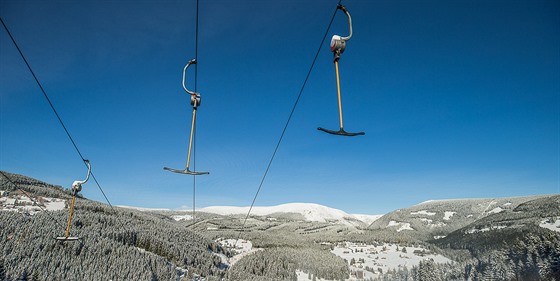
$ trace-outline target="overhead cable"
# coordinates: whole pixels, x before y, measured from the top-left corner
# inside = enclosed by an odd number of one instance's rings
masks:
[[[244,228],[253,208],[257,198],[260,192],[268,173],[276,155],[295,111],[300,100],[308,80],[310,76],[320,52],[336,15],[338,9],[336,8],[326,29],[322,39],[312,62],[296,99],[286,122],[284,126],[281,134],[276,144],[275,148],[269,161],[265,171],[262,177],[259,185],[243,223],[237,239],[234,245],[236,245]],[[339,0],[337,6],[340,5],[342,0]]]
[[[34,72],[13,36],[4,22],[0,16],[0,21],[19,53],[29,70],[44,96],[65,132],[72,144],[78,154],[84,163],[87,168],[87,165],[83,156],[76,143],[69,132],[61,118],[43,87]],[[111,209],[115,214],[117,213],[113,206],[104,192],[95,176],[92,171],[91,175],[97,186],[101,192]],[[124,230],[124,225],[118,216],[117,217]]]

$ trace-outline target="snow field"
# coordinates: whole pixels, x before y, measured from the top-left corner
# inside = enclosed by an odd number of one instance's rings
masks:
[[[266,216],[278,213],[294,213],[301,214],[306,221],[317,222],[325,222],[336,221],[344,223],[348,225],[353,225],[349,220],[358,220],[368,224],[370,224],[381,217],[383,215],[362,215],[364,214],[355,215],[349,214],[341,210],[336,209],[317,204],[309,203],[288,203],[275,206],[264,207],[260,206],[253,207],[251,214],[258,216]],[[218,206],[212,206],[199,209],[202,212],[213,213],[221,215],[235,215],[246,214],[250,207]]]
[[[414,230],[410,225],[410,223],[398,222],[394,221],[390,221],[388,225],[388,227],[394,226],[398,226],[397,231],[398,232],[405,230]]]
[[[66,205],[66,200],[62,199],[54,198],[43,197],[45,208],[45,209],[49,211],[53,211],[64,210]]]
[[[414,212],[409,213],[412,215],[424,215],[433,216],[437,213],[433,212],[429,212],[425,210],[420,210],[422,211]]]
[[[397,270],[405,266],[409,269],[419,264],[421,260],[432,259],[437,263],[447,263],[452,261],[441,255],[427,253],[422,256],[418,255],[425,251],[429,251],[421,247],[404,247],[392,244],[383,244],[375,246],[358,243],[344,242],[337,245],[331,252],[349,262],[354,259],[355,263],[349,267],[351,272],[363,271],[364,279],[379,277],[379,268],[384,273],[393,269]],[[355,275],[348,280],[357,280]],[[372,272],[364,269],[368,267],[375,272]],[[402,248],[406,248],[404,253]],[[416,251],[418,254],[413,253]]]
[[[9,196],[6,196],[7,192],[1,190],[2,197],[0,197],[0,210],[5,210],[21,212],[26,213],[33,215],[37,213],[42,211],[41,207],[48,211],[56,211],[65,209],[66,204],[66,200],[62,199],[45,197],[39,197],[32,199],[25,195],[18,194]],[[35,202],[39,202],[37,206]]]
[[[541,220],[540,224],[538,225],[541,227],[549,229],[553,231],[560,232],[560,217],[557,217],[553,218],[548,218]]]
[[[309,274],[299,270],[296,270],[297,280],[298,281],[314,281],[312,280],[319,281],[332,281],[330,280],[324,279],[317,277],[315,279],[311,279],[309,278]],[[349,279],[347,280],[351,280],[353,279]]]
[[[445,211],[444,214],[443,220],[450,220],[453,215],[457,213],[455,212],[449,211]]]
[[[488,210],[488,214],[497,213],[499,213],[503,211],[504,209],[501,208],[501,207],[497,207],[493,209],[489,211]]]
[[[190,215],[184,214],[186,215],[175,215],[171,216],[175,221],[190,220],[191,220],[194,218]]]
[[[221,254],[216,254],[222,259],[222,263],[227,265],[232,266],[238,261],[242,258],[254,252],[262,250],[262,248],[253,248],[251,241],[240,239],[238,241],[235,239],[230,239],[220,238],[215,241],[221,245],[221,246],[231,250],[234,249],[236,253],[234,256],[228,259],[225,255]]]

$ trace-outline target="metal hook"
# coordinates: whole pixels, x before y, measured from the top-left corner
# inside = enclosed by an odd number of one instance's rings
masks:
[[[191,95],[195,95],[196,93],[187,89],[185,85],[185,81],[186,71],[191,64],[196,64],[196,59],[191,59],[185,66],[183,71],[182,82],[183,87],[185,91]]]
[[[89,179],[91,174],[91,166],[89,160],[84,160],[84,162],[88,167],[88,171],[87,175],[85,179],[81,181],[74,181],[72,185],[72,191],[76,193],[81,191],[82,189],[82,185],[86,183]]]
[[[77,193],[81,191],[82,189],[82,185],[86,183],[89,179],[91,174],[91,166],[89,160],[88,160],[83,159],[84,163],[88,166],[88,171],[87,175],[85,179],[81,181],[74,181],[72,185],[72,198],[70,208],[70,210],[65,236],[57,237],[54,239],[61,241],[75,241],[81,239],[78,237],[70,237],[71,222],[73,217],[74,210],[74,206]]]
[[[337,9],[341,10],[344,12],[348,19],[349,29],[349,35],[344,37],[340,35],[333,35],[330,46],[331,50],[334,54],[335,60],[339,60],[340,56],[344,51],[346,47],[346,41],[350,40],[352,36],[352,20],[350,14],[346,8],[342,5],[338,4]]]

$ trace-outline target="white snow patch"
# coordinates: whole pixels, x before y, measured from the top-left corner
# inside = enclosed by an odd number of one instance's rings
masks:
[[[53,198],[43,197],[44,201],[45,209],[49,211],[53,211],[64,210],[66,205],[66,201],[65,199]]]
[[[242,258],[248,255],[257,251],[264,250],[261,248],[254,248],[251,241],[246,240],[242,239],[237,240],[235,239],[230,239],[220,238],[215,241],[228,249],[233,249],[236,253],[234,256],[228,259],[225,255],[221,254],[215,254],[221,257],[222,263],[230,267],[234,265],[238,261]]]
[[[401,225],[402,226],[398,228],[400,229],[397,229],[397,232],[399,232],[403,230],[414,230],[410,225],[410,223],[405,223]]]
[[[40,212],[44,209],[48,211],[54,211],[61,210],[65,209],[66,203],[65,199],[52,198],[39,196],[35,198],[31,198],[27,196],[16,193],[12,193],[8,197],[4,196],[0,197],[0,210],[6,210],[19,212],[26,213],[32,215]],[[7,191],[1,194],[6,195]]]
[[[382,217],[384,215],[375,215],[357,214],[352,214],[352,216],[361,221],[369,225],[370,224]]]
[[[444,214],[443,220],[450,220],[453,215],[457,213],[455,212],[449,211],[445,211]]]
[[[538,225],[541,227],[546,228],[553,231],[560,232],[560,217],[557,217],[553,218],[548,218],[541,220],[540,224]]]
[[[138,207],[122,205],[116,205],[116,207],[124,208],[128,209],[132,209],[140,211],[172,211],[172,209],[164,208],[148,208]]]
[[[436,239],[437,241],[437,239],[441,239],[447,237],[444,235],[442,236],[433,236],[435,240]]]
[[[405,230],[414,230],[410,225],[410,223],[398,222],[394,221],[390,221],[388,225],[388,227],[394,226],[398,226],[397,232],[399,232]]]
[[[507,202],[502,205],[504,206],[509,206],[513,204],[511,202]]]
[[[478,219],[480,219],[493,204],[494,206],[497,202],[493,200],[492,200],[485,208],[481,214],[479,215]],[[483,204],[479,204],[479,206],[481,205]]]
[[[28,204],[33,204],[33,201],[28,197],[24,195],[20,196],[19,195],[18,201],[19,203]]]
[[[495,213],[499,213],[503,211],[503,210],[505,210],[500,207],[497,207],[487,212],[490,214]]]
[[[364,274],[363,279],[358,279],[355,274],[346,280],[367,280],[371,278],[376,278],[380,276],[378,269],[381,269],[383,273],[387,272],[394,269],[397,270],[406,266],[409,270],[414,266],[417,266],[421,260],[428,259],[432,259],[437,263],[446,263],[452,261],[443,256],[430,253],[429,250],[419,247],[404,247],[393,244],[388,244],[380,243],[376,245],[371,245],[360,243],[344,242],[338,244],[331,252],[349,262],[354,259],[355,263],[350,266],[350,271],[355,273],[360,271]],[[364,270],[366,266],[374,270],[374,272]],[[307,274],[305,274],[305,279],[300,279],[308,281]],[[403,253],[403,248],[407,249]]]
[[[12,207],[15,203],[17,199],[13,198],[6,198],[4,202],[5,202],[5,205],[12,205]]]
[[[414,212],[409,213],[412,215],[425,215],[432,216],[436,214],[435,212],[429,212],[425,210],[420,210],[422,211]]]
[[[194,216],[190,215],[184,214],[186,215],[174,215],[170,217],[172,218],[176,221],[188,220],[192,220]]]

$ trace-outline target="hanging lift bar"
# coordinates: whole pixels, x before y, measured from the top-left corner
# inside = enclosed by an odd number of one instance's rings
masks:
[[[184,68],[183,73],[183,78],[182,82],[183,88],[190,96],[191,105],[193,106],[192,120],[191,127],[187,159],[186,166],[184,170],[175,169],[164,167],[164,169],[173,172],[183,174],[196,175],[200,175],[209,174],[209,172],[200,172],[190,171],[189,166],[190,166],[191,154],[192,150],[193,138],[195,128],[196,114],[198,106],[200,106],[201,102],[201,98],[200,94],[193,91],[188,90],[185,84],[185,77],[187,68],[192,64],[197,64],[196,59],[193,59],[188,62]]]
[[[348,18],[349,30],[349,35],[344,37],[337,35],[333,35],[330,46],[332,52],[334,56],[334,61],[336,73],[336,77],[338,97],[338,106],[339,114],[340,128],[338,131],[330,130],[320,127],[317,129],[327,133],[344,136],[351,136],[364,135],[364,132],[350,133],[352,132],[346,132],[343,127],[343,121],[342,106],[340,84],[339,71],[338,62],[342,53],[343,53],[346,47],[346,43],[352,36],[352,20],[350,15],[348,11],[344,6],[339,4],[336,9],[342,10]]]
[[[88,173],[85,179],[81,181],[74,181],[72,185],[72,198],[70,208],[70,212],[67,227],[65,234],[66,235],[61,237],[57,237],[54,239],[61,241],[75,241],[80,239],[80,237],[73,237],[69,236],[70,233],[71,223],[73,216],[73,215],[75,200],[77,193],[81,191],[82,189],[82,185],[86,183],[89,179],[91,174],[91,166],[89,160],[84,160],[85,163],[88,167]]]

